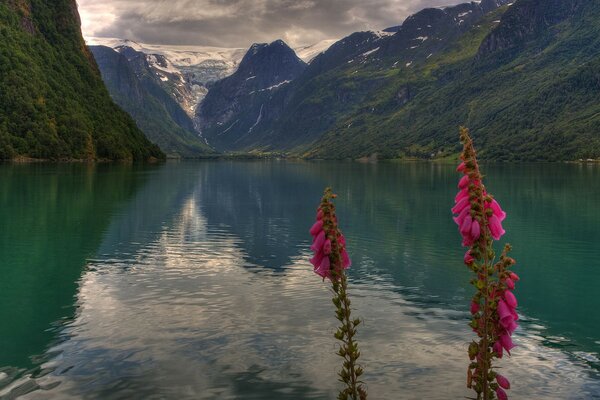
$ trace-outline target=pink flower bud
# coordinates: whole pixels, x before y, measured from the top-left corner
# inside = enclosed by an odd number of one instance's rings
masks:
[[[474,258],[471,254],[471,250],[469,250],[465,253],[464,258],[464,263],[467,265],[469,265],[473,263],[475,259]]]
[[[319,209],[317,215],[317,220],[319,220],[323,219],[324,214],[323,211],[324,210]]]
[[[515,309],[517,306],[518,305],[517,300],[513,293],[510,291],[506,291],[504,294],[504,298],[506,302],[506,303],[510,308]]]
[[[466,166],[464,162],[461,162],[458,166],[456,170],[458,172],[464,172],[466,170]]]
[[[459,183],[458,187],[462,189],[467,187],[469,184],[469,177],[470,176],[467,175],[463,176],[459,182]]]
[[[321,220],[316,221],[310,230],[310,234],[314,237],[317,236],[322,229],[323,227],[323,221]]]
[[[510,275],[509,275],[512,280],[516,282],[520,280],[519,276],[516,273],[512,272],[511,271]]]
[[[503,389],[499,387],[499,388],[496,389],[496,394],[498,398],[498,400],[508,400],[508,397],[506,393]]]
[[[497,373],[496,378],[498,385],[504,389],[510,389],[510,384],[509,380],[505,377]]]
[[[475,314],[480,311],[480,306],[479,304],[475,302],[471,302],[471,306],[470,310],[471,314]]]

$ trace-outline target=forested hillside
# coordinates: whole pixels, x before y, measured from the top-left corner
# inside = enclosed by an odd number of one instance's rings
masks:
[[[0,160],[21,157],[48,159],[115,159],[138,160],[164,157],[160,149],[149,141],[137,127],[133,120],[112,101],[102,81],[98,68],[81,35],[79,16],[75,0],[9,0],[0,2]]]

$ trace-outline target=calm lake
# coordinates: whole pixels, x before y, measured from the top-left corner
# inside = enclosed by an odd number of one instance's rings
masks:
[[[329,286],[312,272],[309,231],[324,186],[331,185],[338,194],[338,214],[354,264],[349,272],[351,294],[356,315],[364,319],[358,334],[370,399],[460,399],[472,393],[465,388],[468,344],[473,337],[468,327],[468,302],[474,290],[469,284],[470,272],[462,263],[463,251],[451,214],[458,176],[452,165],[421,163],[360,164],[352,162],[217,161],[172,163],[157,166],[87,165],[0,165],[0,399],[334,399],[338,391],[335,322]],[[516,333],[513,357],[503,361],[503,373],[513,381],[512,399],[600,399],[600,165],[521,164],[517,165],[486,164],[487,187],[507,212],[505,240],[513,244],[520,280],[517,291],[523,323]]]

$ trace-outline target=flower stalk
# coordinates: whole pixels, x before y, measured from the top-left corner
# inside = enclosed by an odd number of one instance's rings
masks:
[[[468,351],[471,362],[467,374],[467,387],[473,389],[477,394],[477,400],[508,399],[505,389],[510,389],[510,383],[507,378],[497,373],[493,364],[494,359],[502,358],[505,351],[510,355],[510,351],[514,346],[511,337],[517,326],[518,314],[516,313],[517,301],[512,291],[519,277],[509,269],[515,264],[515,260],[509,257],[510,245],[506,245],[497,263],[492,241],[500,239],[505,232],[501,222],[506,218],[506,214],[494,198],[486,190],[480,170],[472,140],[466,128],[461,128],[460,134],[463,145],[462,162],[456,170],[463,174],[458,186],[460,190],[455,199],[455,205],[452,209],[455,221],[463,238],[462,245],[469,248],[464,257],[464,263],[476,274],[471,283],[477,288],[471,302],[471,310],[472,318],[470,326],[480,339],[471,343]]]
[[[360,400],[367,399],[367,393],[360,378],[364,370],[356,363],[361,355],[355,338],[360,319],[354,319],[351,315],[351,302],[348,295],[348,281],[345,271],[352,265],[346,249],[346,241],[338,226],[337,218],[333,201],[337,196],[327,187],[317,212],[317,220],[310,230],[313,240],[311,248],[315,254],[311,260],[315,273],[331,282],[334,295],[332,301],[336,308],[336,317],[340,324],[334,336],[341,344],[337,354],[343,359],[342,369],[338,374],[341,382],[345,383],[345,388],[338,395],[338,400]]]

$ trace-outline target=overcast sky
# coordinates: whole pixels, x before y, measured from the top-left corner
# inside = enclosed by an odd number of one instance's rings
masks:
[[[381,29],[399,24],[409,15],[423,8],[460,3],[460,0],[101,0],[78,0],[85,36],[94,36],[124,38],[154,44],[205,45],[223,47],[247,47],[255,42],[270,42],[277,39],[282,39],[293,46],[312,44],[324,39],[337,39],[356,31]]]

